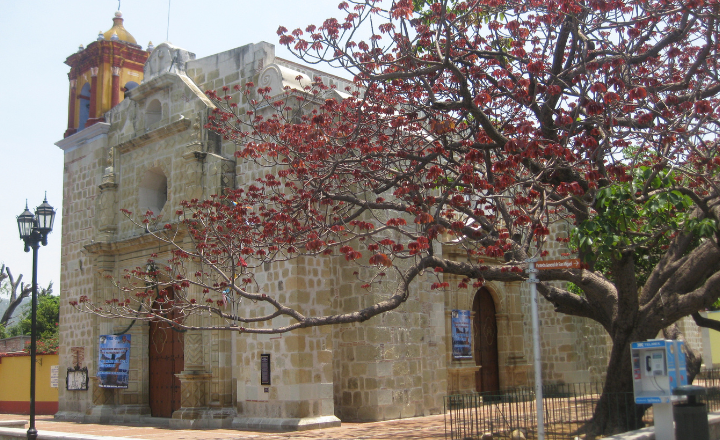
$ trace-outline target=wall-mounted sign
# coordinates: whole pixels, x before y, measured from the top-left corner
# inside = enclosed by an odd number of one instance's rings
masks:
[[[271,385],[271,371],[270,358],[271,360],[270,354],[261,354],[261,385]]]
[[[88,390],[89,375],[88,372],[87,367],[80,368],[76,366],[75,368],[68,368],[67,372],[66,381],[66,390]]]
[[[452,330],[452,351],[454,359],[472,359],[472,333],[471,310],[452,310],[451,320]]]
[[[58,388],[59,369],[59,365],[52,365],[50,368],[50,386],[53,388]]]
[[[127,388],[129,380],[130,345],[131,335],[101,335],[99,339],[99,359],[97,376],[99,380],[99,387],[108,388]]]

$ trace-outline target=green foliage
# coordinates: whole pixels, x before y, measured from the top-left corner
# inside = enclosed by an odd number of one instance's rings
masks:
[[[581,223],[571,233],[570,246],[580,250],[585,261],[594,264],[594,269],[610,275],[610,264],[612,259],[619,259],[622,251],[630,249],[634,252],[634,256],[638,285],[643,285],[652,270],[658,263],[668,247],[671,238],[680,231],[692,232],[697,240],[715,235],[718,227],[713,219],[695,217],[694,204],[690,197],[674,189],[680,185],[676,175],[670,171],[662,171],[653,176],[651,167],[642,167],[637,169],[632,182],[615,183],[598,191],[595,204],[596,216]],[[633,197],[642,192],[635,182],[649,183],[652,195],[646,199],[640,199]],[[720,301],[716,306],[720,309]]]
[[[57,353],[59,333],[58,331],[59,317],[59,297],[51,295],[51,290],[44,290],[38,296],[37,319],[37,325],[38,337],[36,349],[38,354],[48,354]],[[6,328],[0,324],[0,339],[16,336],[31,334],[31,307],[26,307],[19,323],[13,326]],[[24,349],[29,352],[29,346]]]
[[[584,296],[584,291],[579,287],[575,284],[571,282],[567,282],[566,287],[566,289],[570,292],[580,296]]]
[[[586,258],[620,258],[620,252],[625,249],[634,249],[636,253],[636,260],[646,259],[655,260],[652,256],[661,254],[667,246],[670,235],[680,230],[690,231],[699,238],[711,236],[718,230],[714,220],[693,217],[693,202],[690,197],[674,189],[678,184],[674,172],[662,171],[653,176],[651,167],[642,167],[637,170],[632,183],[618,183],[598,190],[595,206],[597,215],[583,222],[574,229],[571,235],[571,245],[579,249]],[[645,200],[637,199],[633,196],[640,193],[642,188],[636,186],[635,182],[649,183],[653,194]]]
[[[720,310],[720,298],[714,302],[708,309],[708,310],[715,311]]]
[[[59,297],[47,294],[42,294],[38,296],[37,317],[37,331],[40,339],[50,338],[58,334],[59,312]],[[19,334],[28,335],[31,333],[31,311],[29,307],[23,314],[22,318],[16,327],[19,327]]]
[[[38,294],[37,317],[37,329],[38,335],[37,348],[37,352],[43,354],[56,353],[58,348],[59,302],[59,297],[46,292]],[[7,336],[31,335],[31,308],[27,307],[23,314],[19,323],[7,329]],[[0,336],[2,336],[2,328],[0,325]],[[30,349],[26,347],[26,352]]]
[[[22,330],[18,324],[17,324],[7,328],[7,337],[12,337],[22,335]]]

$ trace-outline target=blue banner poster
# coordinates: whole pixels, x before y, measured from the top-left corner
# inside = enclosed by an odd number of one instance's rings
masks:
[[[452,351],[454,359],[472,359],[472,333],[471,310],[452,310],[452,317],[451,321],[452,329]]]
[[[131,335],[101,335],[99,338],[99,359],[97,376],[99,380],[99,386],[105,388],[127,388],[129,379],[129,367],[131,339]]]

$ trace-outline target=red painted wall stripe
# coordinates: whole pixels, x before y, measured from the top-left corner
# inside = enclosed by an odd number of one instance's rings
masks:
[[[0,413],[7,414],[25,414],[29,415],[30,411],[30,406],[29,401],[0,401]],[[58,412],[58,402],[48,401],[36,401],[35,404],[36,415],[53,415]]]

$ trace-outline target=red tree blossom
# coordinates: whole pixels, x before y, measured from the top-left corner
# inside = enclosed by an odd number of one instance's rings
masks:
[[[480,287],[484,280],[524,281],[523,261],[545,255],[548,240],[564,242],[584,260],[584,268],[541,271],[539,291],[561,313],[591,318],[604,326],[613,341],[605,393],[631,390],[630,342],[652,338],[681,318],[710,306],[720,295],[718,152],[718,3],[714,1],[511,1],[497,0],[385,2],[347,1],[339,5],[343,17],[292,31],[279,27],[280,42],[309,64],[322,62],[346,69],[354,77],[355,87],[338,91],[317,78],[297,78],[305,89],[269,90],[250,83],[233,90],[207,92],[218,107],[207,125],[238,145],[237,157],[267,170],[264,176],[214,200],[184,202],[182,213],[193,246],[176,245],[175,259],[165,268],[178,292],[193,284],[205,292],[203,300],[173,300],[186,313],[206,309],[240,324],[287,314],[293,323],[279,328],[228,327],[245,331],[279,332],[301,327],[362,320],[399,306],[410,295],[412,283],[421,275],[435,277],[434,289],[448,287],[447,274],[459,277],[461,287]],[[350,313],[307,317],[266,295],[251,294],[255,270],[265,263],[309,256],[336,256],[364,267],[357,272],[369,290],[391,273],[397,289],[377,304]],[[272,305],[272,314],[254,318],[233,315],[223,309],[223,292]],[[602,399],[593,425],[597,433],[623,421],[612,419]],[[206,270],[192,275],[181,270],[190,261],[202,261]],[[174,245],[174,225],[156,236]],[[463,259],[448,259],[447,248],[462,249]],[[570,224],[572,235],[557,234],[556,224]],[[578,289],[561,288],[546,281],[568,281]],[[134,275],[143,280],[156,272],[140,269]],[[240,94],[248,99],[248,106],[235,105]],[[122,310],[126,315],[137,307],[132,301]]]

